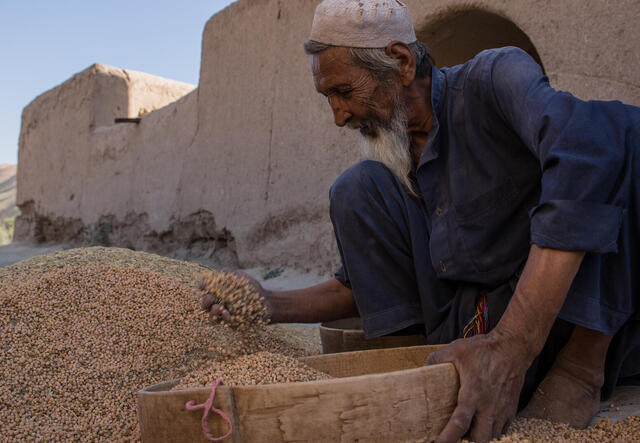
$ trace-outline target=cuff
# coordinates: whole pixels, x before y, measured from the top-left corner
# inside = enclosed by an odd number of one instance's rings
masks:
[[[352,289],[351,286],[350,282],[347,276],[343,266],[342,266],[334,273],[334,278],[340,282],[341,284],[350,289]]]
[[[531,242],[541,247],[572,251],[581,251],[599,253],[618,252],[617,242],[621,225],[625,214],[625,209],[614,205],[568,200],[551,200],[534,207],[529,213],[531,220]]]

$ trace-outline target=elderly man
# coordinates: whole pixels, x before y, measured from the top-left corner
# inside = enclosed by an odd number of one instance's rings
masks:
[[[584,428],[598,410],[602,392],[608,396],[617,383],[633,383],[640,372],[640,279],[637,271],[640,267],[640,109],[615,102],[584,102],[551,88],[540,67],[524,52],[514,47],[485,51],[463,65],[437,70],[424,44],[417,42],[407,8],[397,0],[324,0],[317,8],[309,42],[305,42],[317,91],[326,97],[337,125],[359,130],[369,159],[347,169],[330,189],[330,211],[343,266],[332,280],[311,288],[287,292],[262,291],[274,321],[314,322],[360,314],[367,338],[421,328],[431,343],[451,343],[446,349],[429,357],[427,364],[453,362],[462,381],[457,406],[438,440],[455,441],[469,432],[475,442],[500,436],[516,414],[519,402],[524,416],[546,418]]]

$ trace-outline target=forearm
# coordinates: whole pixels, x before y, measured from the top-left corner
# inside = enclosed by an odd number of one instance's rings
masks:
[[[542,248],[532,245],[528,258],[513,297],[495,331],[518,341],[527,348],[531,360],[540,352],[548,336],[549,332],[561,309],[567,294],[584,256],[584,252],[571,252]]]
[[[288,291],[266,291],[265,300],[273,323],[288,323],[292,322],[305,323],[314,323],[334,320],[358,315],[352,291],[337,280],[333,279],[308,288]]]

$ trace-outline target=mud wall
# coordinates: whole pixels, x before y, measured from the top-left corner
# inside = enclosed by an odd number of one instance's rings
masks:
[[[143,74],[125,76],[119,69],[94,66],[40,97],[24,110],[19,158],[18,204],[22,212],[17,228],[19,239],[54,241],[69,239],[82,243],[102,243],[169,252],[178,250],[221,257],[244,265],[281,264],[328,269],[336,265],[338,258],[328,217],[328,188],[341,171],[358,159],[356,135],[336,127],[326,101],[314,91],[307,58],[300,45],[307,38],[317,0],[240,0],[211,18],[204,29],[199,88],[167,83]],[[458,64],[482,49],[509,44],[521,46],[540,60],[553,85],[585,99],[617,99],[640,106],[640,27],[640,4],[633,0],[607,1],[491,0],[468,1],[438,0],[407,0],[419,36],[430,46],[440,64]],[[143,116],[139,124],[112,124],[114,116],[133,116],[159,108]],[[164,84],[164,92],[151,92],[147,84]]]

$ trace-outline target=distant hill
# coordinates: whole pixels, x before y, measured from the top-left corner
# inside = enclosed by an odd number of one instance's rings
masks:
[[[16,179],[17,165],[3,164],[0,167],[0,221],[18,215],[19,211],[15,204],[16,202]]]

